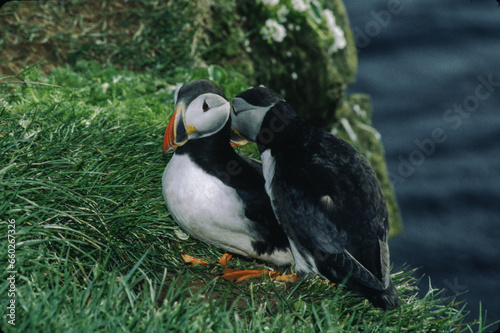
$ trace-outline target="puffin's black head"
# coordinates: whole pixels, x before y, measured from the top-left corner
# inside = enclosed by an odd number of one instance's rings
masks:
[[[227,100],[221,88],[211,81],[207,80],[199,79],[201,80],[196,80],[183,85],[179,88],[177,90],[175,94],[175,105],[181,102],[185,105],[189,105],[194,99],[203,94],[210,93],[220,96]]]
[[[216,133],[222,129],[229,119],[230,113],[230,105],[221,89],[217,85],[210,81],[206,80],[197,80],[181,86],[175,94],[175,111],[167,127],[165,134],[163,145],[163,152],[165,153],[172,149],[183,145],[189,140],[205,137]]]
[[[249,104],[254,106],[265,107],[271,107],[279,101],[286,101],[281,95],[274,91],[270,89],[263,87],[256,87],[245,91],[236,96],[235,101],[238,97],[244,100]]]
[[[277,104],[285,101],[283,97],[276,92],[270,89],[262,87],[256,87],[248,90],[236,96],[232,102],[232,111],[231,116],[233,129],[248,140],[255,142],[261,129],[264,118],[269,111]]]

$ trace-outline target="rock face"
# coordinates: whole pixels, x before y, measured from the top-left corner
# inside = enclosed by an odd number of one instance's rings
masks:
[[[349,142],[367,158],[375,170],[387,200],[391,226],[390,237],[400,233],[402,229],[401,218],[392,186],[387,172],[384,153],[379,133],[371,126],[371,104],[368,96],[359,94],[346,96],[345,88],[355,80],[357,67],[357,56],[353,37],[345,8],[341,0],[337,0],[326,2],[314,0],[280,1],[276,0],[238,1],[227,0],[222,2],[202,1],[206,17],[196,29],[204,39],[199,41],[205,63],[218,65],[244,74],[252,85],[262,84],[281,93],[300,115],[310,123],[323,128]]]

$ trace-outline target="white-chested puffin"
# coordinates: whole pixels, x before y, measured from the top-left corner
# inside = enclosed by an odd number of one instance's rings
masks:
[[[162,181],[162,192],[167,207],[177,223],[189,234],[193,237],[231,253],[262,260],[280,266],[287,266],[294,262],[287,237],[275,218],[268,196],[266,195],[260,162],[237,154],[230,145],[231,129],[230,105],[221,89],[211,81],[197,80],[184,85],[175,94],[175,112],[168,124],[163,143],[163,152],[176,149],[163,174]]]
[[[396,289],[390,278],[389,251],[387,242],[388,226],[388,215],[385,200],[374,172],[366,160],[356,149],[344,141],[318,128],[310,126],[295,114],[290,105],[278,94],[270,89],[260,87],[248,90],[238,95],[232,102],[232,127],[245,138],[257,143],[261,156],[266,189],[271,201],[276,217],[288,236],[294,257],[297,275],[305,277],[313,273],[321,275],[336,284],[347,279],[346,286],[363,295],[376,306],[385,309],[396,308],[400,303]]]

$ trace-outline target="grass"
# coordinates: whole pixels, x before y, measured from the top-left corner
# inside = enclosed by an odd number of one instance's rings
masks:
[[[222,267],[185,267],[180,259],[180,253],[188,253],[210,261],[220,257],[221,251],[186,236],[173,221],[164,205],[161,193],[161,175],[171,155],[161,156],[161,143],[166,124],[173,110],[173,90],[176,83],[202,77],[210,77],[225,88],[229,98],[246,87],[244,78],[214,66],[180,77],[162,77],[149,74],[136,74],[110,66],[103,69],[96,63],[80,62],[73,68],[61,67],[44,76],[36,66],[22,73],[23,83],[4,76],[0,88],[0,235],[6,238],[8,219],[15,219],[16,328],[2,320],[2,329],[7,332],[69,332],[151,332],[172,331],[191,332],[266,331],[305,332],[318,331],[341,332],[487,332],[484,318],[468,323],[466,306],[451,299],[441,300],[439,291],[432,291],[420,300],[417,296],[415,271],[406,267],[392,276],[404,302],[398,310],[382,312],[340,286],[331,286],[316,278],[293,284],[281,284],[262,278],[248,283],[234,284],[218,279]],[[7,305],[8,273],[3,270],[0,277],[1,308]],[[263,267],[259,262],[237,258],[230,261],[229,266],[250,268]],[[7,263],[7,242],[0,242],[0,262]]]

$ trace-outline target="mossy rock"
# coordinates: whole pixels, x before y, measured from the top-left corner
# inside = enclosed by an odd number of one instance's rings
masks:
[[[334,123],[335,109],[344,94],[345,87],[355,80],[357,61],[355,46],[344,5],[340,0],[335,0],[328,6],[333,10],[337,24],[345,32],[346,46],[333,54],[328,52],[329,40],[320,36],[327,36],[328,32],[322,26],[323,22],[315,22],[304,14],[293,12],[293,9],[280,4],[269,7],[264,4],[253,1],[235,3],[237,1],[211,2],[209,13],[219,21],[207,16],[196,29],[204,29],[206,38],[198,44],[205,63],[217,63],[224,67],[238,70],[248,77],[253,85],[264,85],[279,91],[309,123],[328,129]],[[281,23],[287,36],[280,42],[264,40],[260,32],[270,15],[274,15],[282,7],[287,8],[289,20]]]

